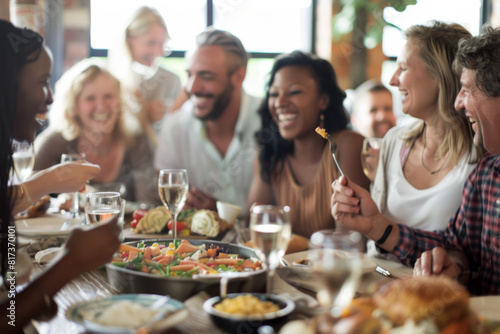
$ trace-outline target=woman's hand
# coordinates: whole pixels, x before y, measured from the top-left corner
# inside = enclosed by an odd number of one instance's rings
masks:
[[[52,193],[65,193],[69,192],[84,191],[86,183],[100,173],[101,169],[100,166],[91,163],[69,162],[58,164],[46,169],[41,171],[34,175],[29,179],[29,183],[35,183],[36,189],[43,189],[45,194]]]
[[[331,200],[331,213],[336,222],[349,229],[354,230],[366,235],[373,229],[373,218],[380,214],[380,213],[375,203],[372,199],[369,192],[356,184],[345,176],[336,180],[332,183],[333,193]]]
[[[90,270],[95,269],[111,260],[114,253],[118,248],[120,244],[119,236],[121,229],[117,222],[118,217],[108,222],[96,224],[95,226],[85,230],[80,228],[74,229],[64,247],[66,251],[65,256],[68,258],[68,262],[74,264],[72,268],[74,276]]]

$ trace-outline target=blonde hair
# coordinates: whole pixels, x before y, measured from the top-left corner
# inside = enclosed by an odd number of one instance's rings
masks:
[[[55,90],[54,101],[49,113],[50,127],[61,133],[64,139],[71,141],[79,137],[82,131],[82,124],[76,113],[78,99],[85,85],[93,82],[99,75],[103,74],[109,76],[113,83],[120,108],[116,124],[113,130],[113,137],[124,141],[127,147],[131,147],[134,142],[134,134],[138,133],[140,128],[137,124],[138,122],[135,118],[127,109],[122,99],[120,82],[97,61],[89,59],[86,59],[76,64],[66,72],[56,84]]]
[[[132,72],[132,65],[134,61],[130,47],[127,41],[128,37],[136,37],[145,34],[153,25],[158,24],[165,29],[166,36],[165,43],[167,43],[170,39],[165,21],[157,10],[151,7],[143,6],[135,11],[128,21],[123,31],[119,37],[116,45],[109,49],[108,54],[108,67],[113,74],[119,79],[126,90],[131,91],[135,90],[138,84],[139,78]],[[157,64],[150,70],[154,73],[157,68]]]
[[[469,38],[472,34],[459,24],[449,24],[435,21],[430,25],[414,25],[404,33],[408,43],[413,43],[419,51],[419,56],[425,65],[428,72],[438,83],[438,115],[445,123],[444,129],[445,133],[443,141],[440,145],[436,154],[439,159],[448,155],[453,164],[457,165],[465,149],[471,156],[471,162],[479,157],[479,152],[471,152],[473,137],[471,125],[464,113],[456,111],[454,107],[455,100],[460,90],[460,76],[455,73],[452,66],[458,47],[458,42],[464,38]],[[419,121],[416,126],[408,132],[404,138],[406,145],[410,146],[424,131],[425,125],[423,121]]]

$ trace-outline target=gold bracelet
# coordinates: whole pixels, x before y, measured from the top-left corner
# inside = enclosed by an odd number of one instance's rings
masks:
[[[22,183],[18,184],[18,186],[21,190],[21,199],[25,197],[30,205],[32,204],[32,201],[29,193],[27,187],[23,184]]]

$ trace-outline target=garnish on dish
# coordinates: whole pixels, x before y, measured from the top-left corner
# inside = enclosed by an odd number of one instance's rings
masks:
[[[262,263],[258,260],[253,258],[247,259],[242,258],[237,254],[229,254],[225,252],[219,246],[207,248],[206,244],[194,245],[187,240],[177,240],[174,242],[159,242],[147,247],[142,241],[136,247],[126,244],[120,246],[111,263],[116,266],[127,269],[149,273],[161,276],[167,276],[184,277],[189,278],[196,274],[206,275],[217,274],[224,272],[232,272],[255,271],[262,268]]]

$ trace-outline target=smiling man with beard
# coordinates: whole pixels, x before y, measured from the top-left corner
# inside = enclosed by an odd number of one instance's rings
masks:
[[[155,158],[155,166],[157,170],[169,168],[187,168],[190,188],[185,207],[203,208],[215,210],[216,199],[236,204],[244,208],[252,176],[252,162],[256,152],[253,136],[260,124],[256,113],[260,100],[245,93],[242,86],[246,73],[248,56],[240,40],[229,32],[209,28],[196,37],[196,49],[187,54],[187,75],[186,92],[190,98],[180,111],[169,114],[164,119],[158,142]]]

